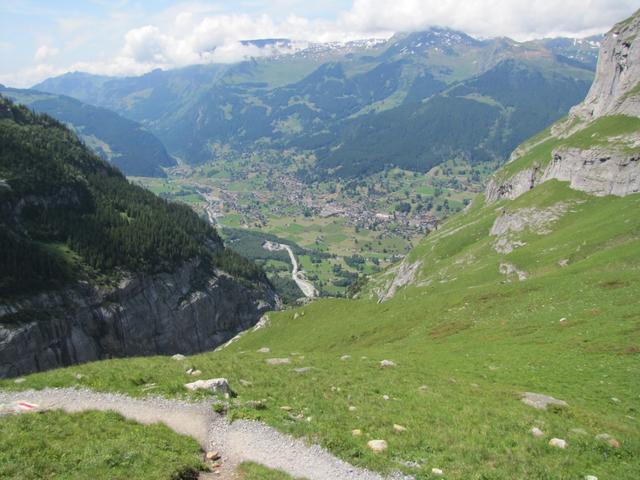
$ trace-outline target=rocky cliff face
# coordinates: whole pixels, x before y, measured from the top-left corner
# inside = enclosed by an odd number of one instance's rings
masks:
[[[0,377],[14,376],[78,363],[115,357],[184,353],[194,353],[214,348],[256,323],[264,312],[276,308],[278,300],[273,292],[262,288],[246,286],[222,271],[203,279],[197,261],[188,262],[171,274],[143,275],[123,280],[117,288],[105,290],[86,284],[59,291],[44,293],[15,302],[0,304]],[[24,318],[38,319],[25,322]]]
[[[557,140],[557,148],[552,149],[551,158],[538,158],[531,167],[524,168],[507,179],[497,176],[488,183],[485,193],[486,200],[491,203],[503,199],[514,199],[543,182],[553,179],[570,182],[571,188],[596,195],[625,195],[640,192],[640,129],[619,134],[615,132],[594,132],[594,146],[579,148],[563,145],[562,141],[587,128],[603,117],[624,115],[634,120],[640,116],[640,39],[636,39],[640,31],[640,10],[630,18],[616,25],[605,37],[601,47],[595,80],[585,100],[572,109],[567,119],[552,126],[550,135],[538,143],[516,149],[508,162],[515,162],[542,142]]]
[[[595,80],[584,102],[573,109],[570,116],[578,116],[588,120],[607,115],[621,114],[633,116],[640,116],[640,92],[638,88],[640,84],[640,43],[636,38],[640,29],[640,10],[630,18],[616,25],[606,34],[601,46]]]

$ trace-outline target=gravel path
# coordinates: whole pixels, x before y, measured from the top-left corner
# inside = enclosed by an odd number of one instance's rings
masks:
[[[308,445],[304,441],[285,435],[262,423],[242,420],[228,423],[224,417],[215,413],[208,402],[195,403],[152,397],[137,399],[120,394],[100,393],[84,389],[47,389],[39,391],[0,392],[0,404],[22,401],[38,404],[40,410],[61,409],[67,412],[76,412],[88,410],[110,410],[143,424],[162,422],[176,432],[195,438],[204,450],[216,450],[221,454],[223,465],[219,475],[202,478],[234,479],[237,464],[246,461],[252,461],[270,468],[282,470],[295,477],[301,477],[311,480],[384,480],[379,474],[354,467],[335,457],[317,445]],[[398,476],[393,478],[403,479],[407,477]]]

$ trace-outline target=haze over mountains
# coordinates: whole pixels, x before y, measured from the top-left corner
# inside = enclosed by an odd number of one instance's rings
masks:
[[[428,31],[397,35],[386,41],[366,41],[343,44],[317,44],[291,54],[263,58],[230,65],[200,65],[166,71],[157,70],[139,77],[113,78],[72,72],[40,83],[33,89],[74,97],[86,103],[106,108],[141,124],[161,139],[169,152],[194,165],[215,158],[226,148],[241,152],[261,150],[282,151],[294,149],[311,155],[315,163],[303,178],[321,178],[331,174],[347,177],[376,172],[393,165],[423,171],[455,156],[474,162],[502,159],[521,141],[563,115],[585,95],[592,79],[599,45],[597,37],[582,40],[552,39],[519,43],[505,38],[477,40],[461,32],[434,27]],[[409,130],[400,126],[404,119],[411,119]],[[268,40],[261,43],[280,42],[287,40]]]

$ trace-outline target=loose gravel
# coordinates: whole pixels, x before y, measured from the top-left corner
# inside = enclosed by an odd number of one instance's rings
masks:
[[[219,475],[205,478],[234,479],[236,468],[241,462],[252,461],[273,469],[279,469],[294,477],[312,480],[384,480],[379,474],[355,467],[337,458],[318,445],[310,445],[299,439],[283,434],[275,429],[259,422],[241,420],[230,423],[222,416],[213,411],[211,404],[206,402],[194,403],[157,397],[133,398],[121,394],[101,393],[85,389],[47,389],[36,391],[32,390],[20,392],[0,392],[0,404],[23,401],[37,404],[40,410],[60,409],[69,413],[90,410],[113,411],[142,424],[163,423],[177,433],[193,437],[205,451],[217,450],[222,457],[222,467]],[[407,480],[411,478],[396,473],[390,479]]]

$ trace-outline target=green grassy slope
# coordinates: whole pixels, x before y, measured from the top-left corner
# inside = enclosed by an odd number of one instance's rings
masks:
[[[229,414],[262,419],[286,431],[317,441],[350,462],[383,471],[399,469],[426,479],[432,467],[443,468],[448,478],[581,478],[585,475],[631,479],[639,469],[640,429],[636,416],[640,368],[640,309],[633,299],[640,276],[640,218],[634,213],[640,205],[640,196],[597,198],[570,190],[567,186],[552,180],[513,201],[484,206],[480,200],[423,241],[408,258],[424,262],[415,284],[401,289],[392,300],[381,304],[367,298],[356,300],[320,300],[301,309],[298,319],[291,310],[272,314],[270,327],[247,335],[225,350],[191,357],[185,365],[161,357],[100,362],[31,376],[19,387],[8,380],[0,383],[6,389],[80,384],[97,390],[116,390],[140,396],[142,383],[158,383],[155,393],[184,396],[185,368],[195,366],[207,377],[227,376],[239,393],[239,401],[267,399],[264,411],[235,406]],[[562,202],[569,208],[544,236],[526,231],[517,237],[526,244],[503,258],[495,252],[489,230],[502,209],[547,208]],[[569,408],[538,411],[519,402],[520,391],[542,392],[569,402]],[[497,270],[500,262],[510,262],[530,275],[525,282],[509,281]],[[365,443],[376,437],[390,442],[386,455],[370,454]],[[557,450],[546,445],[551,436],[568,440],[568,450]],[[267,366],[264,357],[291,357],[292,365]],[[606,432],[621,442],[616,450],[594,436]],[[535,425],[547,435],[538,440],[528,432]],[[381,370],[379,360],[392,359],[398,366]],[[306,374],[295,373],[293,367],[312,366]],[[408,427],[406,432],[394,433],[393,423]],[[352,437],[351,429],[362,429],[363,437]],[[272,352],[266,355],[255,352],[266,345]],[[286,404],[294,409],[290,413],[279,409]],[[79,371],[85,376],[79,382],[73,375]],[[252,381],[252,386],[242,386],[240,379]],[[558,261],[567,259],[569,264],[562,268]]]
[[[175,434],[162,424],[143,426],[110,412],[92,412],[76,414],[66,414],[60,411],[49,412],[0,418],[0,478],[16,480],[57,479],[82,479],[109,480],[139,478],[178,480],[196,479],[199,471],[204,469],[200,448],[195,440]]]

